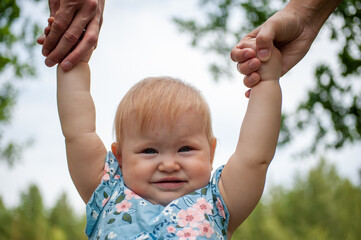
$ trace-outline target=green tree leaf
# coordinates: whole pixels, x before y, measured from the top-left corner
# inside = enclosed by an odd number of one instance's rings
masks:
[[[17,80],[30,77],[35,75],[35,68],[34,61],[28,61],[34,58],[34,49],[36,36],[40,35],[40,29],[31,16],[27,16],[25,9],[25,5],[29,6],[39,4],[45,4],[37,0],[24,1],[16,0],[5,0],[0,2],[0,90],[0,161],[6,161],[9,166],[13,166],[15,162],[19,160],[21,155],[21,151],[28,146],[28,142],[22,143],[15,140],[6,140],[6,126],[11,120],[13,109],[16,103],[17,93],[14,80]]]

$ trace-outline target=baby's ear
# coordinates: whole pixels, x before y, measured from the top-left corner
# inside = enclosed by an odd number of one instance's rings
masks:
[[[117,160],[120,167],[121,169],[122,165],[122,159],[119,147],[119,144],[117,142],[113,142],[111,146],[112,153],[113,153]]]

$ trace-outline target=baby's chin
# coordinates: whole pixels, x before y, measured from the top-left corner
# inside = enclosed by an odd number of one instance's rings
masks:
[[[169,205],[172,201],[182,198],[182,197],[206,186],[208,184],[201,184],[203,185],[195,188],[179,189],[179,191],[157,192],[152,193],[155,195],[142,196],[142,194],[138,194],[141,196],[145,199],[151,203],[155,205],[161,205],[165,207],[165,206]]]
[[[153,199],[149,199],[148,201],[155,205],[161,205],[165,207],[171,203],[171,202],[180,198],[184,196],[185,194],[177,196],[164,198]]]
[[[173,192],[165,193],[163,192],[160,196],[159,193],[157,197],[154,197],[152,196],[147,199],[148,198],[145,198],[146,200],[155,205],[160,205],[164,206],[164,207],[168,205],[173,201],[178,199],[190,193],[196,191],[194,190],[190,191],[188,191],[184,193],[180,192]]]

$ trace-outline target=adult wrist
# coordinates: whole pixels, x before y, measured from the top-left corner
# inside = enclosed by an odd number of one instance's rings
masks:
[[[308,26],[311,26],[318,32],[328,18],[338,6],[342,0],[290,0],[290,1],[285,8],[286,11],[289,11],[298,16],[301,22]]]

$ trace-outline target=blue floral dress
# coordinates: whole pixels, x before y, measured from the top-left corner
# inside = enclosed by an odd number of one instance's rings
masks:
[[[228,211],[218,189],[218,183],[223,167],[218,168],[211,180],[206,186],[171,202],[167,206],[155,205],[137,195],[124,185],[121,172],[118,163],[113,154],[109,152],[106,158],[104,173],[101,184],[96,189],[86,207],[87,217],[86,233],[89,239],[99,239],[103,240],[114,239],[178,239],[182,240],[211,239],[227,239],[227,231],[229,215]]]

